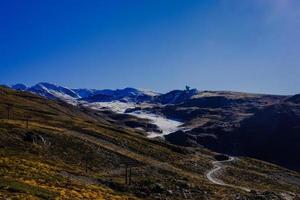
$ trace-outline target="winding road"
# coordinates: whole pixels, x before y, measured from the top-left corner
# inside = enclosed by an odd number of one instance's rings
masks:
[[[229,156],[229,159],[221,161],[214,161],[212,162],[213,166],[213,168],[206,173],[206,176],[209,181],[215,184],[219,185],[226,186],[234,188],[237,188],[243,190],[250,193],[251,189],[244,187],[242,187],[234,185],[224,183],[223,181],[215,177],[220,173],[222,173],[222,169],[224,168],[224,163],[226,163],[234,161],[237,158]]]

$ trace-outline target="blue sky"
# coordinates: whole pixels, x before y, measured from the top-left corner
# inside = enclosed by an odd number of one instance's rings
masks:
[[[31,85],[41,81],[46,81],[71,87],[106,88],[123,88],[128,86],[151,89],[163,92],[173,89],[182,88],[187,85],[203,90],[229,90],[264,93],[289,94],[300,93],[300,0],[155,0],[42,0],[2,0],[0,6],[0,83],[11,84],[20,82]]]

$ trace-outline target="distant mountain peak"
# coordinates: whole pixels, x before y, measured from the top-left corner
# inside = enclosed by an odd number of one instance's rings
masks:
[[[67,100],[80,98],[80,96],[78,96],[78,94],[71,89],[57,85],[45,82],[41,82],[27,89],[29,91],[40,95],[48,98],[53,99],[57,98],[63,100]]]
[[[27,86],[23,84],[20,83],[16,84],[15,84],[10,87],[16,90],[26,90],[27,88]]]

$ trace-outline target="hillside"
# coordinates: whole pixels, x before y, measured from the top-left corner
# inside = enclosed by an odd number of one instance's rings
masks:
[[[232,187],[213,184],[205,176],[206,172],[212,169],[216,153],[200,147],[190,148],[179,147],[165,142],[159,139],[147,139],[143,131],[130,128],[124,125],[113,115],[83,107],[77,107],[58,100],[49,100],[33,94],[0,87],[0,167],[0,198],[31,199],[186,199],[278,199],[299,198],[300,192],[300,174],[269,163],[253,159],[241,157],[232,162],[226,164],[222,172],[215,175],[234,186],[237,185],[250,188],[251,192],[244,191],[237,187]],[[125,166],[131,168],[132,176],[131,184],[125,184]]]
[[[249,156],[278,164],[296,170],[300,171],[300,161],[298,157],[294,157],[294,152],[299,152],[300,150],[296,142],[300,140],[299,130],[300,118],[300,108],[297,102],[297,95],[292,97],[268,95],[256,95],[233,93],[218,93],[218,95],[201,96],[177,105],[163,107],[160,111],[168,117],[176,117],[185,122],[185,127],[189,128],[186,132],[180,131],[166,136],[167,140],[175,144],[186,146],[196,146],[201,145],[215,151],[240,156]]]

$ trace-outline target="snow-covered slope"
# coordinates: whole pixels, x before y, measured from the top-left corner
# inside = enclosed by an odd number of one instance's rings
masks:
[[[26,90],[37,94],[43,96],[47,98],[53,99],[57,98],[65,101],[66,100],[72,100],[80,98],[74,91],[68,88],[56,85],[55,84],[45,83],[41,82],[43,83],[39,83],[31,87],[26,89]]]
[[[92,103],[81,101],[81,105],[88,107],[92,109],[99,110],[110,110],[116,113],[125,113],[126,110],[131,108],[135,108],[136,106],[136,104],[131,102],[122,102],[118,101],[104,102],[92,102]]]
[[[182,129],[181,125],[183,125],[184,124],[176,120],[170,119],[167,118],[161,115],[155,114],[148,111],[142,111],[126,112],[127,109],[132,109],[142,105],[136,105],[138,104],[131,102],[127,102],[113,101],[111,102],[97,102],[91,103],[85,102],[81,102],[82,104],[81,105],[97,110],[105,110],[107,109],[120,114],[124,113],[140,118],[145,119],[149,119],[151,124],[153,124],[157,126],[161,131],[162,132],[148,132],[148,137],[152,138],[155,137],[161,137],[177,131]],[[148,106],[149,108],[149,104],[147,104]]]
[[[141,118],[148,119],[152,122],[150,123],[157,125],[162,132],[161,133],[153,132],[149,132],[148,138],[161,137],[177,131],[181,129],[181,127],[179,126],[183,125],[183,123],[175,120],[165,118],[165,117],[155,114],[147,112],[137,111],[133,112],[128,114]]]

